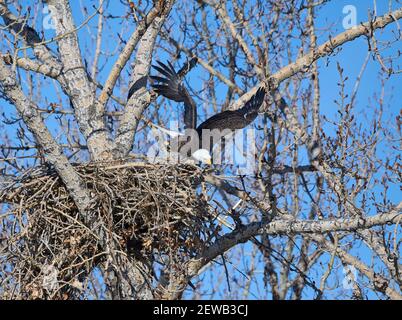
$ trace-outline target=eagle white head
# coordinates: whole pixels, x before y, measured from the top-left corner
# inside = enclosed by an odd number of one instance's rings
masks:
[[[208,150],[204,149],[199,149],[193,153],[192,156],[195,159],[205,164],[211,165],[212,163],[212,158]]]

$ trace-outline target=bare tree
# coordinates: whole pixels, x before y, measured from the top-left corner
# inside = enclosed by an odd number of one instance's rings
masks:
[[[105,0],[70,1],[66,0],[29,1],[0,0],[1,30],[0,89],[2,101],[0,179],[0,297],[6,299],[146,299],[217,298],[248,299],[356,298],[402,299],[400,219],[402,207],[400,200],[401,166],[401,111],[387,101],[392,94],[402,99],[399,88],[390,91],[388,84],[401,79],[400,50],[402,9],[398,0],[389,2],[381,15],[376,2],[367,3],[366,20],[339,31],[333,23],[317,26],[318,14],[333,5],[333,1],[169,0],[121,1],[117,3]],[[208,167],[190,163],[155,163],[147,158],[151,123],[167,126],[173,115],[182,123],[182,106],[161,98],[150,88],[148,77],[154,60],[171,61],[198,106],[200,119],[224,110],[237,110],[263,86],[267,93],[258,118],[249,128],[254,130],[257,152],[253,174],[241,174],[236,166],[225,163]],[[339,94],[331,106],[324,106],[322,83],[328,64],[336,65],[338,78],[333,81],[333,91]],[[348,78],[353,62],[342,59],[345,45],[368,52],[355,79]],[[372,83],[372,94],[368,101],[358,100],[363,80]],[[367,66],[373,62],[378,69],[377,75],[365,75]]]

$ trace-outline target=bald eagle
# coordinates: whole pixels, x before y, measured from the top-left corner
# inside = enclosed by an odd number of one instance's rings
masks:
[[[242,108],[235,110],[227,110],[216,114],[206,120],[197,127],[197,108],[193,99],[183,84],[180,77],[176,72],[169,61],[167,65],[157,60],[158,65],[153,65],[153,68],[159,72],[162,76],[150,76],[150,78],[156,82],[152,86],[156,93],[174,101],[184,103],[184,123],[185,129],[189,129],[196,130],[199,140],[199,146],[202,146],[203,130],[212,130],[217,129],[223,131],[228,132],[244,128],[255,120],[258,114],[259,109],[264,100],[265,94],[265,90],[262,86],[256,92],[245,104]],[[210,152],[213,146],[210,146],[210,150],[199,148],[192,154],[192,157],[201,162],[210,162],[211,158]],[[171,132],[168,130],[164,129],[166,133],[173,137],[182,133]]]

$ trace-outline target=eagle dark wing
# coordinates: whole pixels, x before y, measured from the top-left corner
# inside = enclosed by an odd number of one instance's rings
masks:
[[[211,117],[202,123],[197,129],[199,136],[201,136],[203,129],[207,129],[211,130],[216,129],[222,130],[227,129],[233,130],[237,129],[241,129],[245,127],[249,124],[254,121],[258,114],[259,109],[264,100],[265,94],[265,88],[259,88],[255,94],[247,101],[243,107],[237,110],[227,110],[217,114]]]
[[[143,76],[134,83],[130,88],[128,94],[127,101],[129,100],[134,93],[143,87],[146,87],[147,83],[147,77],[145,76]]]
[[[151,80],[152,79],[158,83],[151,85],[157,93],[171,100],[178,102],[184,102],[185,109],[184,112],[184,119],[185,127],[191,129],[196,129],[197,113],[196,106],[194,101],[182,83],[180,78],[169,61],[167,65],[159,61],[156,62],[160,65],[158,66],[153,64],[153,68],[157,70],[164,77],[158,76],[151,76]]]

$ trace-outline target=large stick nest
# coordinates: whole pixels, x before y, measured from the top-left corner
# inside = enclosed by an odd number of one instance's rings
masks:
[[[178,265],[197,253],[216,235],[217,229],[213,222],[213,216],[206,202],[197,194],[196,187],[202,179],[202,169],[193,165],[167,165],[132,162],[117,162],[106,164],[101,163],[82,165],[77,165],[76,169],[97,204],[92,219],[96,219],[97,225],[104,229],[104,236],[114,240],[119,245],[115,249],[124,253],[128,258],[147,259],[151,256],[171,256]],[[60,286],[80,286],[82,275],[87,275],[108,257],[98,235],[84,221],[58,174],[47,167],[33,169],[16,183],[2,190],[0,194],[0,202],[7,203],[6,214],[0,221],[0,282],[12,284],[19,278],[19,283],[15,291],[19,292],[16,297],[40,298],[47,297],[59,297],[49,292],[60,292]],[[52,288],[56,279],[58,291]]]

